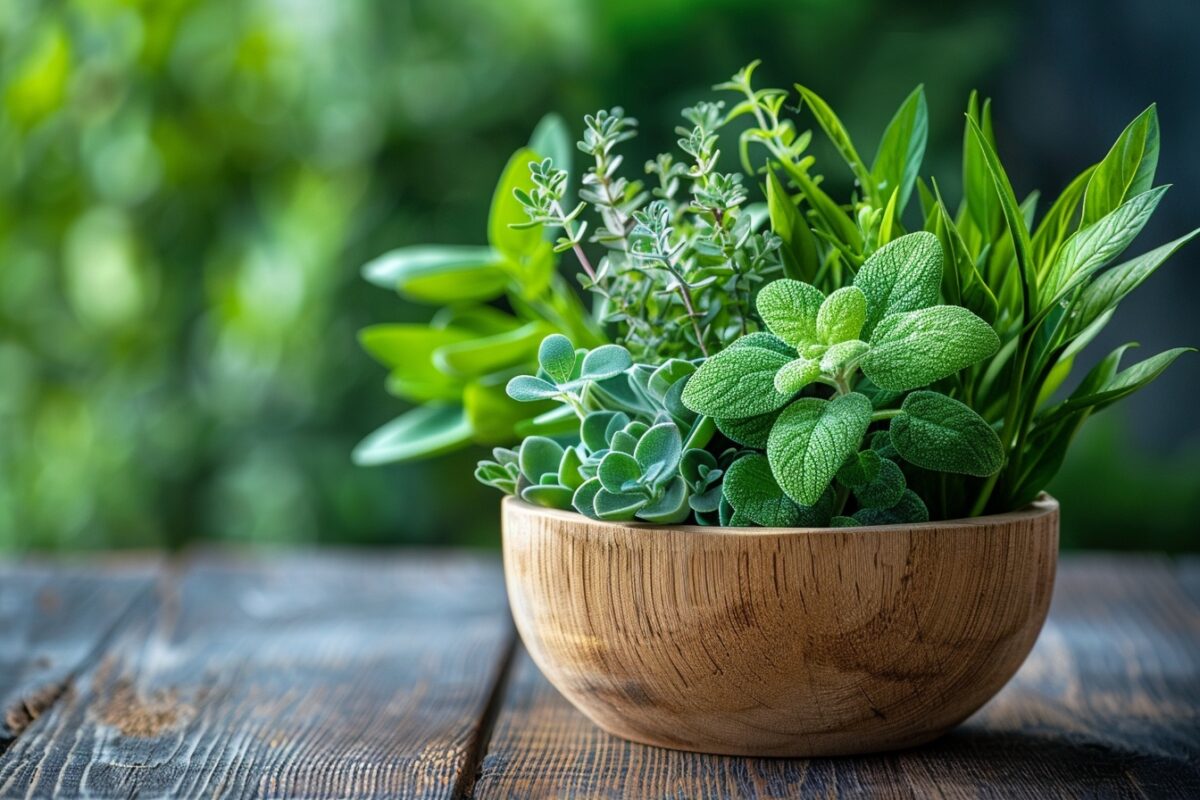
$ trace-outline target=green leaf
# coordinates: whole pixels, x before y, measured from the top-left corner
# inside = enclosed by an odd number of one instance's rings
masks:
[[[956,306],[937,306],[930,308],[885,317],[876,329],[871,341],[871,348],[860,364],[863,373],[880,388],[893,391],[905,391],[921,387],[946,377],[995,353],[999,347],[999,340],[992,327],[963,307]]]
[[[540,483],[542,476],[549,474],[557,475],[560,464],[562,460],[564,449],[559,443],[546,437],[538,436],[527,437],[522,443],[519,452],[518,459],[521,472],[530,483]]]
[[[678,428],[672,421],[651,426],[640,438],[634,452],[634,457],[644,473],[656,475],[660,478],[672,475],[677,471],[682,453],[682,438]]]
[[[490,247],[420,245],[393,250],[371,261],[362,268],[364,278],[374,284],[397,291],[408,299],[426,303],[443,303],[476,300],[490,300],[502,294],[508,282],[501,255]]]
[[[1050,307],[1075,287],[1124,251],[1141,231],[1169,187],[1163,186],[1137,195],[1108,215],[1074,234],[1061,248],[1044,281],[1042,308]]]
[[[817,316],[825,298],[822,292],[809,284],[786,278],[768,283],[758,294],[756,304],[759,314],[770,331],[789,346],[794,347],[802,343],[814,342],[817,338]]]
[[[1088,183],[1084,199],[1081,226],[1085,227],[1101,219],[1122,205],[1127,200],[1152,188],[1159,155],[1159,128],[1155,104],[1151,105],[1126,127],[1106,156],[1096,168]]]
[[[533,130],[529,142],[529,149],[540,156],[550,158],[555,168],[565,171],[568,175],[572,174],[574,145],[568,127],[561,116],[555,113],[547,113],[540,120]]]
[[[880,205],[878,192],[869,170],[857,152],[848,133],[836,115],[824,100],[815,93],[800,84],[794,86],[816,118],[825,133],[851,169],[862,188],[866,192]]]
[[[601,487],[594,496],[593,505],[597,519],[612,521],[625,521],[632,520],[640,509],[647,504],[649,498],[639,494],[631,494],[615,493]]]
[[[924,155],[928,131],[928,115],[923,86],[918,86],[904,101],[886,128],[882,137],[871,168],[871,174],[875,187],[887,195],[898,189],[897,202],[897,214],[903,213],[913,189]]]
[[[658,524],[675,524],[683,521],[690,513],[691,509],[688,502],[689,496],[688,488],[681,477],[677,476],[670,481],[660,498],[646,505],[637,512],[637,517],[646,521]]]
[[[996,193],[980,140],[994,148],[989,100],[985,100],[981,108],[977,92],[972,91],[969,99],[963,145],[963,182],[968,214],[985,242],[991,242],[1000,221],[1001,215]],[[973,131],[976,125],[980,126],[981,137],[977,138]]]
[[[940,393],[919,390],[908,395],[903,402],[900,414],[892,419],[889,430],[892,443],[904,459],[925,469],[984,477],[994,474],[1004,465],[1004,450],[998,435],[988,423],[967,405]]]
[[[863,450],[850,456],[836,474],[837,480],[844,485],[853,488],[867,485],[878,475],[882,458],[875,450]]]
[[[1165,371],[1179,356],[1189,352],[1195,352],[1195,348],[1179,347],[1160,353],[1118,372],[1094,390],[1083,394],[1076,392],[1055,411],[1054,418],[1065,412],[1087,407],[1094,407],[1098,410],[1135,392],[1151,382]]]
[[[838,515],[831,518],[829,525],[829,527],[839,528],[854,527],[858,527],[861,523],[852,517]]]
[[[559,484],[572,490],[576,489],[585,481],[580,471],[582,460],[576,447],[566,447],[558,471],[558,480]]]
[[[639,487],[642,476],[643,469],[639,462],[634,456],[622,452],[612,451],[604,456],[599,465],[597,474],[604,488],[611,492],[620,493],[634,490]]]
[[[1030,236],[1011,184],[987,135],[973,120],[968,119],[969,128],[998,197],[1001,211],[1010,235],[1013,251],[1018,267],[1018,277],[1021,283],[1022,302],[1028,313],[1032,313],[1031,305],[1038,296],[1036,265],[1032,262]]]
[[[547,402],[545,408],[531,407],[510,398],[501,379],[485,378],[470,382],[463,388],[462,399],[465,415],[473,433],[472,440],[478,444],[497,444],[512,441],[518,424],[545,411],[555,409],[555,404]]]
[[[942,280],[944,255],[937,237],[928,232],[916,232],[899,238],[880,248],[866,260],[855,277],[854,285],[862,291],[867,301],[866,320],[859,335],[868,339],[882,318],[890,314],[925,308],[937,303]]]
[[[508,332],[446,344],[433,351],[433,363],[444,374],[460,377],[475,377],[527,362],[531,359],[547,329],[545,323],[534,321]]]
[[[858,286],[846,286],[835,291],[826,298],[820,307],[817,317],[817,334],[819,339],[826,344],[836,344],[857,339],[866,321],[867,309],[867,297]]]
[[[821,369],[820,362],[801,357],[788,362],[774,376],[774,390],[785,395],[793,395],[809,384],[821,377]]]
[[[739,418],[764,414],[779,408],[788,402],[791,396],[775,391],[774,376],[790,359],[785,355],[758,347],[730,347],[706,360],[689,380],[683,392],[683,402],[693,412],[706,415]]]
[[[729,439],[737,444],[762,450],[766,448],[770,431],[779,415],[779,410],[762,415],[742,418],[719,418],[715,420],[718,430]]]
[[[760,454],[750,454],[737,459],[729,468],[724,478],[722,490],[725,498],[736,511],[757,525],[768,527],[794,527],[799,520],[799,510],[795,503],[787,496],[775,480],[767,457]]]
[[[851,393],[827,401],[814,398],[801,398],[782,412],[769,436],[767,453],[774,476],[789,497],[803,505],[815,505],[838,470],[850,455],[858,450],[870,422],[872,411],[871,403],[863,394]]]
[[[771,333],[760,331],[741,336],[728,346],[729,348],[756,347],[774,351],[790,358],[796,354],[795,346],[790,345]],[[815,311],[814,313],[814,332],[815,330]]]
[[[553,334],[543,339],[538,350],[538,361],[541,368],[556,384],[563,384],[570,380],[575,366],[576,356],[574,346],[566,336],[559,334]]]
[[[997,300],[979,272],[957,226],[952,219],[941,197],[940,190],[935,182],[935,232],[950,263],[943,270],[943,291],[947,304],[963,305],[990,324],[997,319],[999,309]]]
[[[379,428],[357,445],[352,456],[354,463],[361,466],[370,466],[410,460],[438,455],[458,449],[470,442],[472,433],[461,406],[455,405],[431,404],[410,411]]]
[[[535,152],[526,147],[513,154],[502,173],[493,195],[488,222],[488,241],[493,248],[504,256],[505,267],[524,298],[530,299],[540,296],[553,279],[555,263],[552,244],[545,240],[543,225],[528,226],[529,218],[514,192],[518,190],[528,194],[534,186],[530,173],[529,163],[541,160]]]
[[[613,431],[623,428],[629,421],[628,416],[621,412],[607,411],[594,411],[587,414],[580,425],[580,434],[583,445],[592,453],[608,447],[610,437],[608,433],[611,424]]]
[[[521,492],[521,499],[538,506],[565,510],[571,508],[574,493],[572,489],[559,485],[531,485],[524,488]]]
[[[600,346],[588,352],[583,361],[582,368],[582,378],[599,381],[608,379],[620,374],[630,368],[633,364],[631,356],[628,350],[622,346],[609,344]]]
[[[581,514],[594,519],[599,519],[595,509],[595,499],[602,487],[598,478],[591,478],[583,483],[575,492],[572,498],[572,506]]]
[[[786,277],[812,283],[820,268],[820,259],[815,239],[807,223],[782,184],[769,168],[767,174],[766,192],[768,212],[772,230],[783,242],[780,250]]]
[[[438,347],[470,339],[469,333],[453,328],[439,329],[420,324],[380,324],[363,329],[359,334],[360,345],[374,358],[392,370],[388,382],[389,391],[412,402],[421,403],[437,400],[456,400],[461,396],[463,382],[442,373],[433,365],[432,354]]]
[[[861,231],[855,221],[805,173],[797,171],[789,173],[789,177],[798,185],[802,193],[816,214],[816,229],[823,223],[826,232],[836,243],[844,243],[853,254],[861,253],[863,246]]]
[[[929,511],[919,496],[911,490],[905,490],[899,502],[893,507],[887,509],[875,508],[861,508],[852,516],[862,525],[872,526],[877,525],[902,524],[909,524],[925,522],[929,520]]]
[[[820,368],[823,373],[833,375],[841,372],[868,352],[870,346],[861,340],[854,339],[847,341],[841,342],[830,347],[822,356],[820,362]]]
[[[1040,269],[1048,268],[1056,256],[1061,245],[1075,228],[1080,215],[1079,211],[1084,193],[1096,166],[1092,166],[1073,179],[1058,197],[1034,232],[1031,242],[1031,255],[1033,263]]]
[[[1084,287],[1075,305],[1070,323],[1068,337],[1075,335],[1087,328],[1104,313],[1116,307],[1120,300],[1135,289],[1148,278],[1171,256],[1200,233],[1199,228],[1182,237],[1105,271],[1093,281]]]
[[[556,397],[561,394],[560,390],[552,384],[542,379],[527,375],[513,377],[506,386],[506,392],[512,399],[522,402],[532,402]]]
[[[889,459],[880,459],[878,472],[868,483],[854,488],[855,497],[863,508],[891,508],[901,501],[906,488],[906,479],[899,466]]]

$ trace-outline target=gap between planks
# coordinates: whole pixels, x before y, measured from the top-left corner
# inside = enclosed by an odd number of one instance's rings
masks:
[[[475,786],[482,773],[484,761],[489,751],[498,718],[503,709],[511,683],[517,654],[522,645],[514,625],[510,622],[508,643],[500,661],[480,722],[477,734],[466,755],[466,762],[454,789],[453,797],[468,800],[474,797]]]

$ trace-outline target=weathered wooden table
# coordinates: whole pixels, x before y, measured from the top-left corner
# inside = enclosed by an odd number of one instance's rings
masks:
[[[1200,558],[1175,562],[1153,557],[1068,556],[1061,565],[1052,613],[1035,651],[1012,684],[959,730],[931,745],[910,751],[859,758],[804,760],[745,759],[674,752],[627,743],[599,731],[555,693],[522,651],[510,624],[498,562],[488,556],[403,551],[387,553],[309,553],[245,560],[218,553],[169,562],[125,557],[77,562],[0,562],[0,797],[306,797],[657,798],[843,796],[924,797],[1200,797]]]

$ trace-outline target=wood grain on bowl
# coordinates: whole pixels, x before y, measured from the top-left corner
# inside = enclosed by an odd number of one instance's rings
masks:
[[[514,620],[533,659],[557,689],[602,728],[628,739],[672,748],[737,755],[806,756],[858,753],[912,746],[940,736],[979,708],[1010,679],[1032,648],[1046,615],[1054,582],[1058,540],[1058,504],[1048,497],[1021,511],[975,519],[908,525],[837,529],[731,529],[604,523],[506,498],[503,511],[505,575]]]

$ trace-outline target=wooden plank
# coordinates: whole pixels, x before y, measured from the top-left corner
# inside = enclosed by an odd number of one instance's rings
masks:
[[[36,719],[73,687],[74,677],[139,594],[148,590],[159,562],[158,558],[126,558],[118,560],[92,561],[85,564],[43,561],[0,562],[0,754]]]
[[[871,757],[799,760],[736,758],[694,754],[635,745],[605,734],[566,703],[543,678],[524,652],[519,653],[476,788],[477,798],[543,797],[644,798],[848,796],[977,798],[1116,797],[1200,797],[1200,608],[1185,595],[1168,562],[1150,557],[1064,557],[1049,621],[1034,651],[1011,685],[963,726],[930,746]]]
[[[0,796],[178,797],[219,796],[320,797],[448,797],[466,790],[474,776],[485,709],[514,640],[498,565],[492,557],[322,554],[314,556],[284,556],[249,564],[206,559],[190,564],[178,580],[163,582],[145,610],[116,633],[102,660],[79,678],[77,692],[32,726],[0,763]]]

